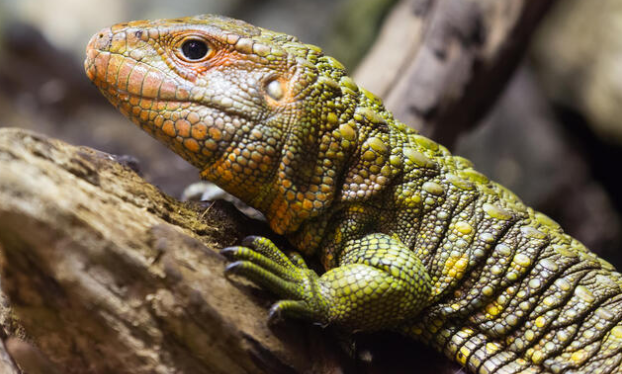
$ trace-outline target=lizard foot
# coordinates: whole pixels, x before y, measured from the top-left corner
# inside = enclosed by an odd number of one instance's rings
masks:
[[[300,255],[296,253],[287,256],[269,239],[261,237],[249,236],[238,246],[224,248],[221,253],[233,262],[226,267],[225,274],[235,273],[243,276],[257,284],[285,299],[274,304],[270,311],[270,323],[275,322],[283,317],[288,317],[308,319],[321,323],[327,323],[327,305],[319,290],[320,286],[319,277],[315,271],[309,269]]]
[[[308,268],[298,253],[287,257],[270,240],[259,237],[248,237],[241,246],[225,248],[222,252],[233,262],[227,266],[226,273],[237,273],[284,298],[273,306],[270,312],[272,322],[280,316],[308,319],[323,325],[335,323],[354,331],[363,330],[376,330],[395,326],[404,320],[414,317],[426,304],[430,296],[431,282],[424,266],[414,254],[398,240],[385,234],[371,234],[361,238],[349,241],[337,267],[330,269],[320,277],[312,270]]]

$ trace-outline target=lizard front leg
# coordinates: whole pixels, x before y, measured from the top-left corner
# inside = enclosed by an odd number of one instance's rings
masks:
[[[400,240],[384,234],[375,233],[345,243],[338,266],[319,276],[305,265],[301,257],[296,254],[287,258],[272,242],[265,238],[251,237],[240,246],[226,248],[222,252],[235,261],[227,267],[227,271],[240,274],[284,298],[271,308],[271,318],[278,315],[308,319],[325,325],[334,323],[352,330],[376,330],[394,327],[401,321],[415,317],[429,301],[431,292],[431,280],[421,261]]]

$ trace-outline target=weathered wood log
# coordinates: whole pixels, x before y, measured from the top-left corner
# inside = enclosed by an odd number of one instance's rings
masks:
[[[385,104],[398,119],[432,137],[451,149],[458,135],[463,131],[473,126],[493,104],[518,64],[538,23],[555,0],[530,1],[526,0],[401,0],[388,17],[376,42],[355,73],[355,80],[372,92],[384,99]]]
[[[239,278],[228,281],[223,274],[225,262],[216,250],[235,243],[247,234],[269,235],[264,224],[245,217],[226,204],[207,205],[182,203],[164,194],[110,155],[84,147],[77,147],[24,130],[0,129],[0,269],[2,289],[10,298],[10,306],[0,310],[4,334],[0,346],[0,373],[20,373],[13,360],[31,374],[50,373],[278,373],[405,372],[414,367],[425,368],[423,372],[439,372],[439,368],[456,368],[436,353],[423,364],[418,360],[431,353],[416,343],[393,336],[363,336],[361,346],[379,352],[379,359],[371,363],[358,361],[359,368],[353,371],[354,362],[330,329],[324,330],[298,321],[286,321],[272,328],[267,327],[267,310],[273,298]]]
[[[283,328],[269,329],[266,320],[270,299],[240,278],[231,283],[223,275],[225,261],[216,250],[237,242],[253,224],[230,209],[214,206],[201,208],[180,202],[164,194],[108,155],[20,130],[0,129],[0,254],[3,291],[8,294],[14,314],[25,330],[28,338],[59,371],[65,373],[167,373],[328,372],[343,365],[336,362],[339,351],[328,336],[316,333],[318,329],[294,322]]]

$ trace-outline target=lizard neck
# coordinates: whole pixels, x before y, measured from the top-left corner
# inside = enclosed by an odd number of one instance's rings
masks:
[[[288,126],[291,130],[280,151],[277,162],[273,163],[264,175],[269,175],[262,183],[240,183],[241,177],[227,175],[235,170],[219,170],[219,161],[202,171],[203,178],[211,180],[263,213],[273,230],[280,234],[292,235],[301,230],[307,231],[309,225],[300,226],[319,216],[325,217],[329,211],[337,209],[341,202],[363,201],[382,190],[394,174],[389,166],[390,161],[391,133],[389,124],[393,121],[377,99],[368,92],[357,88],[356,92],[335,95],[301,109],[298,117]],[[316,84],[340,86],[335,82],[327,82],[330,78],[320,77]],[[244,173],[243,169],[237,172]]]

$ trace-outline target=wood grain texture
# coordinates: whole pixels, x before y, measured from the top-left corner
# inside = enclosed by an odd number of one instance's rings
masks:
[[[227,280],[223,273],[225,261],[216,251],[239,240],[249,221],[223,208],[194,207],[167,196],[109,155],[20,130],[0,129],[0,255],[3,290],[9,295],[13,311],[26,331],[27,338],[60,372],[69,373],[233,373],[266,372],[275,373],[324,372],[327,367],[336,368],[329,337],[296,321],[272,330],[266,324],[269,297],[240,279]]]

